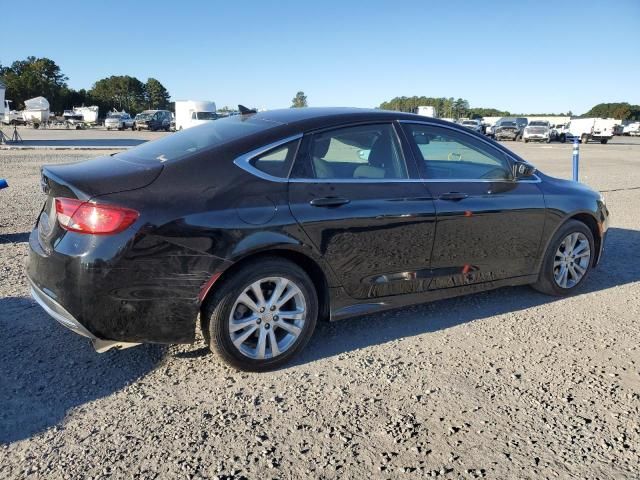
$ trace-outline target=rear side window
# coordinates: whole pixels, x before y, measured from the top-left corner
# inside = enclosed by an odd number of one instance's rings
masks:
[[[297,150],[299,140],[295,140],[272,150],[266,153],[253,158],[249,163],[258,170],[271,176],[279,178],[287,178],[293,158]]]
[[[279,124],[258,119],[239,116],[234,116],[186,129],[154,141],[148,142],[129,150],[116,154],[117,158],[134,163],[142,164],[170,162],[206,149],[220,145],[279,126]]]
[[[408,179],[407,167],[394,129],[391,124],[373,124],[341,128],[312,135],[305,155],[301,156],[296,166],[295,177],[299,178],[322,179],[352,179],[355,183],[360,179]]]

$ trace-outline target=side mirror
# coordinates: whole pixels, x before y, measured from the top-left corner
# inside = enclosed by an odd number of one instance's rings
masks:
[[[528,163],[524,162],[516,162],[513,167],[513,172],[515,180],[516,179],[528,178],[534,175],[536,171],[536,167]]]

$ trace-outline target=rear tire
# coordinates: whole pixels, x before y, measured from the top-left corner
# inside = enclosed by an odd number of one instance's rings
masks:
[[[601,139],[600,143],[603,144],[607,144],[608,140],[609,139]]]
[[[303,349],[311,337],[317,323],[318,309],[317,293],[313,283],[306,273],[294,263],[278,258],[265,258],[254,264],[240,269],[222,283],[207,301],[203,309],[202,330],[212,352],[224,361],[237,369],[248,371],[266,371],[278,368],[287,362]],[[281,305],[276,301],[284,298],[293,295]],[[255,292],[258,287],[262,300]],[[278,288],[282,289],[278,295]]]
[[[593,235],[590,229],[583,223],[576,220],[570,220],[560,227],[550,242],[542,262],[541,269],[537,282],[531,285],[535,289],[546,294],[556,296],[565,296],[574,293],[584,282],[591,270],[595,253]],[[572,239],[576,240],[571,248]],[[563,266],[566,273],[562,276]]]
[[[559,138],[559,140],[561,143],[565,143],[566,141],[566,136],[565,134],[561,134]]]
[[[583,135],[581,138],[581,143],[584,144],[588,143],[589,138],[588,135]]]

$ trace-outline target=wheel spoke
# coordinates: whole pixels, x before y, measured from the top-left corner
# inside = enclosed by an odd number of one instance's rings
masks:
[[[304,318],[305,312],[304,310],[297,310],[293,311],[280,311],[279,313],[279,317],[293,320],[301,320]]]
[[[587,241],[582,241],[578,243],[578,244],[573,250],[573,252],[574,256],[581,252],[590,245],[588,243]]]
[[[255,332],[258,327],[257,325],[252,325],[254,326],[249,327],[244,333],[234,340],[233,341],[234,345],[239,349],[242,344]]]
[[[585,273],[587,269],[583,267],[577,263],[574,263],[573,268],[574,266],[574,269],[581,278]]]
[[[250,286],[251,290],[254,294],[255,296],[257,301],[257,305],[260,307],[264,307],[265,303],[266,303],[264,297],[261,285],[263,281],[257,281]]]
[[[289,281],[283,278],[279,278],[277,282],[272,294],[269,300],[269,305],[277,305],[278,301],[288,286],[289,285]]]
[[[238,321],[230,322],[229,329],[230,333],[233,333],[248,327],[255,324],[258,317],[256,316],[252,316],[245,319],[242,319]]]
[[[271,356],[274,357],[280,354],[279,347],[278,349],[277,339],[275,334],[274,329],[270,329],[269,331],[268,329],[268,334],[269,344],[271,352]]]
[[[298,293],[295,288],[289,287],[287,291],[282,297],[276,304],[277,308],[280,308],[285,304]]]
[[[265,357],[266,341],[267,335],[267,331],[265,328],[261,328],[263,329],[260,329],[259,336],[256,349],[256,354],[257,358],[262,359],[266,358]]]
[[[238,299],[238,303],[240,303],[244,305],[256,313],[260,313],[260,309],[259,306],[245,293],[241,294],[239,298]]]
[[[564,288],[566,288],[567,280],[568,269],[567,269],[566,265],[562,265],[560,269],[560,271],[557,277],[556,276],[559,285]]]
[[[570,252],[573,252],[574,249],[577,241],[578,239],[578,233],[574,233],[570,235]]]
[[[283,321],[282,322],[278,322],[277,326],[285,330],[290,333],[296,337],[300,334],[301,330],[301,328],[287,322]]]

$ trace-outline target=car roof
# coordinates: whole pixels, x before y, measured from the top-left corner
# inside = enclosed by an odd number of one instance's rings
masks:
[[[311,130],[345,123],[358,122],[403,120],[426,121],[442,124],[450,124],[441,120],[420,115],[396,111],[373,109],[338,107],[305,107],[273,110],[244,115],[241,117],[250,117],[261,120],[289,126],[301,130]]]

